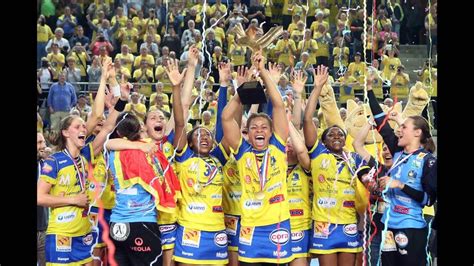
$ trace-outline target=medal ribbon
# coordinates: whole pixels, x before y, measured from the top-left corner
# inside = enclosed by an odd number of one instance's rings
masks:
[[[80,183],[81,191],[84,191],[85,189],[85,181],[84,179],[86,174],[85,173],[85,169],[81,155],[79,155],[79,159],[81,164],[82,170],[80,171],[78,166],[76,163],[75,159],[73,158],[72,157],[67,150],[68,149],[64,149],[64,151],[63,151],[72,161],[74,165],[78,178]]]
[[[268,172],[269,158],[269,150],[268,147],[264,155],[262,163],[259,167],[257,157],[254,151],[254,155],[257,168],[257,172],[259,177],[259,181],[260,191],[263,191],[264,188],[267,182],[267,181],[266,177]]]

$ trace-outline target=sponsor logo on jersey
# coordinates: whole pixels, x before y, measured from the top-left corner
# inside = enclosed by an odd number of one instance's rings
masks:
[[[276,195],[273,197],[269,199],[269,203],[271,204],[278,203],[284,201],[284,196],[283,194],[280,194]]]
[[[66,212],[58,214],[57,219],[56,217],[56,222],[61,223],[65,223],[70,222],[76,218],[76,213],[74,212]]]
[[[348,225],[344,225],[343,230],[344,234],[345,234],[349,236],[354,236],[356,235],[358,231],[357,229],[357,225],[355,224],[346,224]]]
[[[260,200],[247,200],[246,202],[245,200],[244,207],[246,209],[257,209],[262,207],[262,201]]]
[[[289,241],[290,237],[290,234],[288,230],[283,228],[279,228],[281,229],[276,229],[271,232],[269,236],[270,241],[275,245],[280,244],[284,245],[285,244]]]
[[[394,211],[398,213],[404,214],[408,214],[409,212],[409,208],[398,205],[395,205],[394,207]]]
[[[160,225],[159,227],[160,233],[167,233],[175,231],[177,227],[175,224],[170,224],[172,225]]]
[[[219,213],[223,212],[222,206],[213,206],[212,208],[212,212]]]
[[[290,216],[302,216],[304,214],[304,210],[302,209],[291,209],[290,212]]]
[[[189,203],[187,208],[188,212],[195,214],[201,214],[205,212],[206,208],[205,204],[201,203],[193,202],[194,203]]]
[[[405,233],[401,232],[397,232],[399,233],[395,234],[395,241],[398,245],[399,247],[403,249],[404,248],[408,245],[408,238]]]
[[[227,236],[227,234],[223,232],[218,232],[220,233],[216,233],[214,237],[214,242],[217,246],[222,247],[228,246],[227,245],[228,241]]]
[[[343,207],[354,208],[355,206],[355,202],[353,201],[344,201],[343,203]]]

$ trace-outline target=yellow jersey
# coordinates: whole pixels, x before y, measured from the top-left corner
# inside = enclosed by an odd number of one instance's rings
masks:
[[[224,179],[223,192],[223,199],[222,204],[224,213],[239,216],[241,215],[241,210],[240,201],[242,193],[242,188],[236,159],[232,154],[228,155],[223,148],[222,144],[219,144],[219,148],[227,161],[223,168]]]
[[[349,48],[347,47],[339,48],[341,47],[336,47],[333,49],[334,63],[334,67],[335,67],[339,68],[342,64],[342,66],[347,67],[348,65],[349,52]]]
[[[101,200],[103,204],[103,208],[110,210],[115,206],[115,194],[113,182],[113,176],[107,171],[106,173],[106,166],[104,158],[101,152],[98,157],[94,166],[93,175],[94,178],[100,185],[99,193],[103,188],[104,190],[101,196]],[[99,207],[98,203],[95,200],[95,183],[89,180],[89,186],[88,195],[91,202],[91,205],[95,207]]]
[[[180,225],[194,229],[206,231],[217,231],[225,229],[223,208],[222,207],[222,194],[224,178],[222,171],[222,165],[226,163],[221,151],[217,148],[212,150],[208,157],[197,156],[187,144],[183,150],[179,153],[175,157],[179,174],[179,178],[182,191],[182,198],[178,200],[178,216],[177,220]]]
[[[278,41],[276,45],[276,51],[280,53],[278,57],[278,63],[284,63],[286,67],[287,66],[293,66],[294,64],[293,54],[292,51],[296,51],[296,46],[295,42],[291,39],[286,40],[282,39]]]
[[[232,44],[229,49],[229,55],[233,66],[240,66],[245,64],[245,58],[247,49],[248,48],[243,46]]]
[[[437,68],[431,68],[431,81],[430,78],[430,74],[428,69],[425,69],[423,73],[422,74],[421,79],[423,83],[426,87],[426,89],[429,95],[433,97],[437,97]]]
[[[137,43],[139,35],[139,31],[135,28],[127,29],[128,28],[123,28],[118,35],[119,38],[122,38],[121,45],[126,45],[130,48],[129,52],[133,53],[137,53]]]
[[[164,93],[160,93],[160,94],[163,98],[163,103],[168,104],[169,104],[169,99],[168,95]],[[157,95],[157,92],[155,92],[151,94],[150,99],[150,103],[151,105],[154,104],[155,99]]]
[[[242,186],[241,205],[241,226],[262,226],[274,224],[290,219],[286,177],[287,165],[285,143],[279,136],[273,133],[266,151],[256,152],[248,142],[241,138],[237,149],[233,153],[236,160]],[[263,198],[259,199],[259,191],[263,191]],[[260,176],[262,176],[262,180],[265,184],[260,184]],[[257,157],[260,157],[262,162],[258,163]],[[260,189],[263,185],[263,190]]]
[[[163,65],[159,65],[156,67],[155,74],[155,79],[163,83],[163,90],[161,90],[165,93],[171,94],[172,92],[172,88],[171,81],[170,81]],[[161,78],[159,78],[159,74],[160,75],[162,74]]]
[[[47,43],[50,38],[51,40],[54,36],[54,35],[51,30],[51,28],[47,25],[42,26],[39,24],[37,24],[37,42],[40,43]]]
[[[327,222],[335,224],[348,224],[357,222],[356,211],[356,185],[358,180],[357,176],[353,176],[358,167],[364,162],[358,154],[349,152],[343,152],[344,159],[342,160],[332,153],[319,141],[309,151],[311,162],[314,197],[312,207],[312,219],[321,222]]]
[[[132,73],[132,65],[134,61],[134,55],[130,53],[126,54],[128,55],[122,55],[124,54],[120,53],[115,56],[116,61],[117,59],[120,60],[121,60],[121,65],[129,70],[130,73]]]
[[[54,153],[45,160],[42,166],[40,179],[52,185],[49,194],[53,196],[66,197],[72,197],[82,192],[80,191],[86,191],[89,186],[87,178],[87,174],[89,170],[88,163],[94,164],[95,162],[92,144],[90,143],[81,149],[77,162],[70,156],[66,150]],[[91,231],[91,224],[89,220],[88,207],[84,208],[73,205],[61,206],[63,207],[50,208],[51,210],[48,223],[47,234],[58,234],[72,237],[85,235]]]
[[[62,70],[63,67],[65,63],[65,57],[64,55],[60,53],[56,54],[52,53],[50,53],[47,55],[47,59],[48,59],[50,63],[52,68],[55,69],[55,73],[53,75],[53,79],[58,79],[59,74]]]
[[[288,171],[287,181],[288,191],[288,198],[290,213],[290,222],[292,231],[300,231],[310,229],[312,221],[311,218],[311,205],[310,198],[311,188],[309,184],[311,177],[311,173],[302,168],[300,164],[296,164],[298,165],[289,166]]]
[[[140,69],[138,69],[134,71],[133,75],[133,79],[134,79],[139,83],[149,83],[153,82],[153,74],[152,70],[148,69],[146,71],[145,75],[142,76],[142,70]],[[152,90],[151,85],[141,85],[139,91],[140,93],[145,95],[146,97],[150,97]],[[149,81],[149,78],[151,78],[151,81]]]

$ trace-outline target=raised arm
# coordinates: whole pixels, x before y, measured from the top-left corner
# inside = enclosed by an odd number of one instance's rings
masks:
[[[367,94],[369,101],[369,105],[380,134],[381,134],[385,143],[393,156],[395,152],[402,150],[398,145],[398,139],[395,134],[393,130],[387,122],[384,122],[386,115],[380,106],[372,89],[372,82],[375,77],[373,73],[369,73],[367,80]]]
[[[87,131],[88,133],[92,132],[98,123],[102,118],[104,112],[105,100],[105,94],[106,84],[109,77],[111,73],[115,76],[115,72],[114,67],[111,60],[108,57],[102,66],[102,69],[100,83],[92,108],[91,115],[89,119],[87,120],[86,125]]]
[[[369,132],[372,127],[374,122],[369,119],[367,123],[363,126],[360,129],[356,137],[353,141],[352,145],[353,145],[354,149],[364,160],[368,162],[371,156],[369,152],[365,149],[365,141]]]
[[[110,83],[111,87],[120,86],[120,97],[119,101],[115,104],[113,109],[111,109],[109,114],[101,130],[93,141],[92,143],[93,147],[94,155],[98,155],[102,151],[104,142],[106,141],[108,134],[112,132],[115,126],[117,119],[120,114],[124,109],[129,97],[130,91],[133,86],[130,84],[125,83],[124,79],[122,77],[122,84],[119,85],[116,79],[115,72],[113,66],[109,71]]]
[[[240,99],[238,93],[236,93],[224,109],[222,113],[222,125],[224,134],[222,139],[235,151],[237,148],[241,139],[240,128],[234,118],[234,113],[238,111],[241,104]]]
[[[269,72],[265,67],[264,58],[259,50],[253,57],[253,61],[257,68],[263,81],[266,88],[267,94],[268,94],[273,106],[273,115],[272,119],[273,123],[273,129],[276,134],[286,143],[286,139],[288,138],[288,120],[286,114],[285,106],[281,96]]]
[[[186,143],[186,130],[185,125],[186,125],[183,112],[183,106],[181,100],[181,85],[185,76],[187,69],[185,68],[182,73],[179,73],[178,64],[178,59],[173,59],[175,60],[170,60],[165,70],[172,84],[173,94],[172,92],[173,106],[173,110],[175,130],[175,136],[173,140],[173,146],[178,150],[176,151],[181,151],[185,147]],[[186,78],[189,78],[189,75],[186,75]]]
[[[291,119],[293,124],[295,128],[299,130],[301,127],[302,104],[302,93],[304,92],[304,88],[307,78],[301,70],[294,73],[292,83],[291,81],[292,87],[295,93],[293,111],[292,117]]]
[[[314,87],[312,92],[308,100],[304,114],[303,123],[303,129],[306,147],[313,147],[317,140],[317,129],[312,119],[314,113],[316,109],[318,98],[322,89],[328,78],[328,68],[322,65],[318,66],[315,74],[314,75]]]
[[[215,128],[216,126],[216,135],[215,139],[218,144],[223,138],[222,117],[222,113],[227,103],[227,87],[229,86],[231,78],[232,78],[231,74],[230,63],[221,62],[218,66],[220,84],[219,91],[218,101],[217,106],[216,123]]]
[[[289,126],[289,133],[293,147],[298,159],[298,163],[307,171],[311,170],[311,161],[308,153],[308,149],[306,148],[301,136],[298,131],[292,123],[290,121]]]

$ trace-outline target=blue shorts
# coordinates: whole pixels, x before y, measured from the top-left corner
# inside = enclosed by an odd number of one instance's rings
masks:
[[[280,223],[264,226],[258,226],[254,227],[246,226],[241,226],[239,238],[238,253],[239,251],[239,261],[251,263],[255,263],[259,262],[264,263],[277,263],[282,264],[287,263],[293,260],[291,249],[292,245],[290,239],[291,236],[290,223],[289,219]]]
[[[89,214],[91,220],[93,220],[93,231],[96,231],[95,228],[98,227],[98,232],[97,230],[98,238],[97,243],[94,247],[94,248],[98,248],[105,247],[106,245],[103,240],[102,237],[103,229],[102,225],[98,222],[98,214],[99,210],[98,207],[91,207]],[[104,209],[104,218],[107,224],[107,226],[110,222],[111,210],[107,209]]]
[[[92,253],[93,245],[96,241],[97,235],[94,231],[83,236],[72,237],[64,236],[53,234],[47,234],[45,240],[45,254],[47,263],[56,263],[68,265],[69,264],[79,265],[80,264],[84,264],[92,261]]]
[[[178,224],[174,251],[174,260],[178,262],[193,264],[228,264],[227,239],[227,235],[224,230],[214,232],[197,230],[189,228],[186,228]]]
[[[238,251],[238,245],[239,237],[238,232],[240,232],[240,216],[231,215],[229,214],[225,214],[225,219],[226,231],[228,238],[228,250],[231,251]]]
[[[310,257],[309,250],[309,246],[311,230],[307,229],[308,230],[296,231],[292,231],[291,234],[291,242],[292,246],[291,248],[293,256],[293,258],[301,258]]]
[[[169,250],[174,248],[175,244],[176,235],[177,223],[172,223],[174,224],[168,224],[158,225],[160,231],[161,237],[162,250]]]
[[[326,228],[329,234],[323,233],[316,229],[316,222],[313,220],[312,240],[310,249],[310,253],[319,254],[331,254],[339,252],[353,253],[357,253],[362,251],[362,240],[360,237],[356,224],[331,224],[327,227],[328,223],[326,223]]]

